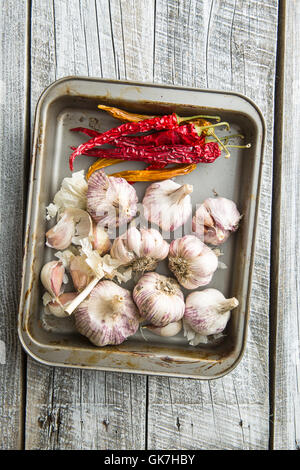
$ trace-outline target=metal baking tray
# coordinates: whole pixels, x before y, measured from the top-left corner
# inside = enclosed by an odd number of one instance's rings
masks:
[[[239,362],[245,349],[251,292],[251,280],[258,209],[265,129],[263,117],[256,105],[246,97],[236,93],[191,88],[76,77],[67,77],[55,82],[45,90],[39,100],[36,110],[25,238],[22,289],[20,303],[18,329],[21,342],[26,351],[38,361],[47,365],[205,379],[213,379],[224,375],[233,369]],[[231,124],[231,133],[243,133],[247,142],[251,142],[252,148],[246,150],[232,149],[231,159],[219,158],[212,164],[199,164],[195,171],[176,180],[194,185],[193,206],[216,193],[235,201],[243,217],[239,230],[222,246],[222,262],[229,266],[224,270],[218,270],[208,287],[218,288],[227,296],[236,296],[240,301],[239,307],[233,311],[222,341],[195,347],[189,346],[182,333],[172,338],[162,338],[150,333],[137,333],[119,346],[95,347],[75,330],[72,317],[65,319],[44,315],[41,298],[44,291],[39,280],[40,270],[44,263],[54,258],[53,251],[45,246],[45,233],[49,225],[45,218],[45,208],[52,200],[63,178],[71,175],[68,165],[69,148],[86,140],[86,136],[72,133],[68,129],[79,126],[93,127],[101,132],[120,123],[96,108],[99,103],[115,106],[134,112],[145,114],[164,114],[175,112],[183,116],[202,114],[219,115]],[[87,168],[93,160],[86,157],[79,157],[75,163],[75,171]],[[113,172],[123,169],[143,167],[141,163],[127,162],[113,167]],[[141,201],[147,183],[137,183],[135,186]],[[166,265],[161,262],[158,271],[170,275]]]

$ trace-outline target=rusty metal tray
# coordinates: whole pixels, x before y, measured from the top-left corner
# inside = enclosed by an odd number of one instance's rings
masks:
[[[18,330],[21,342],[26,351],[38,361],[48,365],[205,379],[217,378],[231,371],[239,362],[245,348],[248,324],[255,237],[265,130],[264,120],[257,106],[246,97],[236,93],[170,86],[75,77],[68,77],[57,81],[48,87],[40,98],[36,110],[25,238],[22,290],[20,301]],[[117,125],[117,121],[96,108],[99,103],[120,107],[135,112],[146,114],[164,114],[176,111],[180,115],[211,114],[220,116],[231,124],[231,133],[244,133],[246,142],[252,142],[252,147],[248,150],[233,149],[231,159],[219,158],[213,165],[200,164],[193,173],[177,179],[194,185],[193,204],[199,203],[216,192],[220,195],[235,200],[243,217],[240,229],[221,247],[224,254],[222,261],[229,267],[225,270],[218,270],[209,286],[220,289],[226,296],[236,296],[241,304],[233,312],[222,341],[195,347],[189,346],[182,334],[172,338],[161,338],[150,333],[146,333],[146,340],[139,332],[120,345],[100,348],[92,345],[87,339],[76,332],[72,318],[60,319],[43,314],[42,296],[43,292],[39,277],[42,265],[53,258],[53,251],[45,246],[45,232],[49,223],[45,218],[45,208],[52,200],[63,178],[70,175],[68,160],[71,145],[82,143],[87,138],[70,132],[70,128],[80,126],[93,127],[101,131]],[[76,160],[75,171],[90,166],[91,159],[84,157]],[[129,166],[137,168],[140,164],[133,162],[114,166],[114,172]],[[136,187],[140,199],[144,193],[147,183],[137,183]],[[167,274],[167,267],[162,262],[158,271]]]

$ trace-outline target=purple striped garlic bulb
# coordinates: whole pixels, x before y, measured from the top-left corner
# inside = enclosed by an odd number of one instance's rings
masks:
[[[151,272],[143,275],[136,285],[133,291],[133,298],[139,310],[140,315],[143,319],[148,321],[153,325],[162,327],[167,325],[172,322],[177,322],[183,317],[185,305],[184,301],[184,297],[179,285],[175,279],[164,276],[155,272]]]
[[[218,266],[218,257],[213,251],[194,235],[187,235],[183,237],[172,241],[170,245],[169,256],[169,267],[181,285],[187,289],[194,289],[200,286],[205,286],[211,281],[212,277]]]
[[[217,197],[215,198],[209,198],[204,201],[197,210],[195,216],[193,217],[192,224],[193,231],[206,243],[214,245],[219,245],[223,243],[227,240],[231,233],[237,230],[241,216],[235,203],[228,199],[221,197]]]
[[[81,303],[75,311],[75,324],[78,331],[89,339],[95,346],[115,345],[120,344],[125,341],[128,337],[136,333],[139,326],[140,317],[137,308],[132,299],[131,292],[123,288],[111,281],[105,280],[98,283],[91,292],[88,298]]]
[[[148,221],[157,225],[164,231],[173,231],[185,224],[192,212],[192,205],[190,193],[193,191],[193,186],[188,184],[181,185],[171,180],[165,180],[160,182],[156,182],[150,185],[147,189],[143,200],[144,216]]]
[[[234,297],[227,299],[224,296],[219,290],[209,288],[202,291],[197,291],[192,293],[187,296],[184,316],[183,320],[185,325],[192,329],[192,331],[201,336],[205,337],[222,333],[225,328],[230,317],[231,311],[239,305],[238,300]]]
[[[148,229],[142,228],[139,230],[135,227],[131,227],[123,234],[114,240],[110,253],[113,258],[120,261],[121,265],[127,266],[131,266],[133,271],[140,272],[150,271],[156,269],[158,262],[164,259],[168,256],[169,249],[169,245],[163,238],[159,231],[155,229]]]
[[[124,178],[108,177],[101,169],[92,174],[88,181],[87,202],[87,209],[94,221],[99,223],[101,226],[114,228],[127,223],[133,219],[137,211],[137,204],[138,200],[136,192],[133,186],[128,183]]]

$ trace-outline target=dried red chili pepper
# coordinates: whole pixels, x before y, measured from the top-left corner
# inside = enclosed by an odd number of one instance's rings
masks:
[[[192,145],[196,143],[204,142],[205,138],[204,134],[199,135],[199,126],[189,123],[176,128],[157,132],[151,134],[138,136],[127,136],[121,137],[112,142],[115,145],[135,146],[142,145],[154,145],[158,146],[163,145],[172,145],[183,144]],[[91,129],[80,127],[71,129],[71,131],[84,133],[91,137],[95,137],[100,134],[100,133]],[[202,121],[202,126],[210,125],[209,121]]]
[[[93,156],[97,156],[100,158],[115,158],[130,161],[141,161],[153,164],[164,163],[164,164],[175,163],[197,163],[201,162],[208,163],[212,162],[222,154],[218,144],[215,142],[210,142],[208,143],[196,144],[193,146],[180,145],[168,146],[167,145],[158,147],[150,146],[142,146],[136,147],[124,146],[107,149],[93,149]],[[86,155],[90,156],[91,152],[90,150]]]
[[[118,108],[100,104],[98,107],[99,109],[104,110],[108,113],[113,117],[124,122],[138,122],[142,120],[148,119],[156,117],[155,115],[147,115],[132,113],[126,111]],[[200,117],[204,118],[213,119],[218,122],[222,119],[218,116],[211,116],[203,115]]]
[[[87,142],[80,145],[71,155],[69,159],[69,165],[72,172],[73,170],[73,163],[76,157],[85,152],[92,149],[96,146],[100,146],[104,144],[110,143],[123,136],[141,132],[148,132],[153,130],[176,129],[182,122],[199,118],[203,116],[181,117],[174,113],[172,114],[141,121],[133,123],[134,122],[127,122],[115,128],[113,128],[91,139]],[[214,126],[204,126],[203,129],[214,127]],[[223,124],[218,122],[215,126]]]

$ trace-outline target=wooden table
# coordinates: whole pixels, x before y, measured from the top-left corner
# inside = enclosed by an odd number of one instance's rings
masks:
[[[295,0],[220,0],[45,0],[19,1],[7,0],[1,4],[0,23],[1,40],[0,93],[1,216],[0,239],[1,264],[0,275],[1,297],[0,334],[0,449],[12,449],[297,449],[300,441],[299,338],[299,270],[300,110],[300,55],[299,50],[300,2]],[[262,192],[252,294],[250,329],[246,352],[242,361],[235,370],[223,378],[212,381],[186,380],[118,373],[52,368],[35,362],[23,352],[17,337],[17,314],[21,276],[23,232],[22,222],[25,210],[30,152],[30,138],[37,99],[45,87],[57,79],[69,75],[102,77],[238,91],[253,99],[262,110],[267,123],[267,138],[262,181]]]

